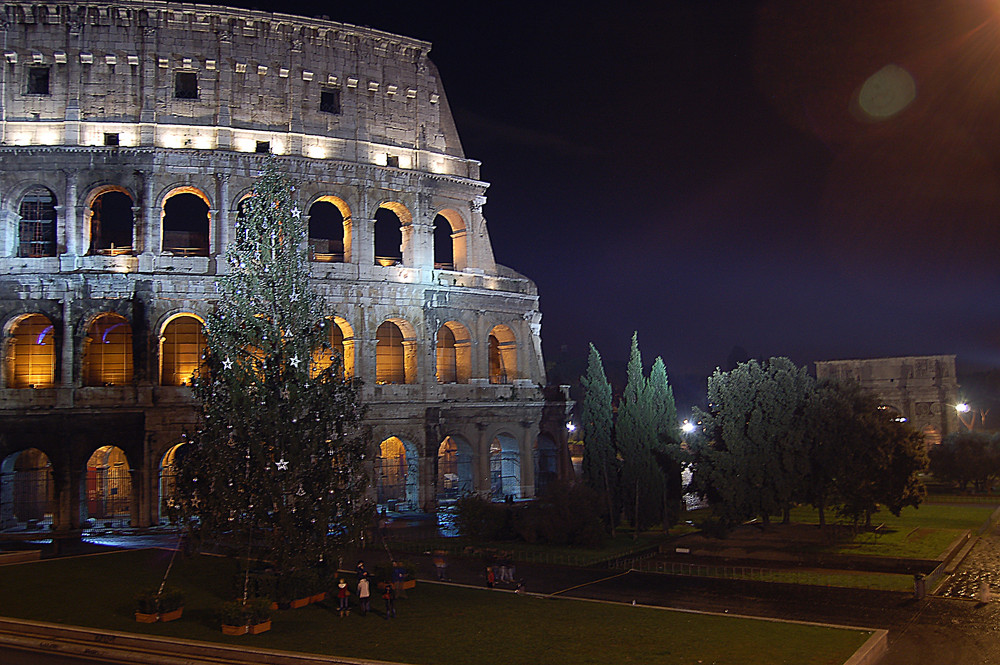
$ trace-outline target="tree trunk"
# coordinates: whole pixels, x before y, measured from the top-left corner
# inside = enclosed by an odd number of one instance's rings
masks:
[[[786,525],[790,523],[790,507],[786,505],[783,510],[783,515],[782,524]]]
[[[637,540],[638,536],[639,499],[639,481],[637,478],[635,486],[635,505],[633,527],[633,540]]]
[[[606,460],[603,463],[603,474],[606,493],[609,509],[609,519],[612,539],[615,535],[615,521],[613,501],[611,494],[607,471],[607,465]]]
[[[824,502],[821,501],[817,507],[819,519],[819,525],[822,530],[825,526],[825,507]]]

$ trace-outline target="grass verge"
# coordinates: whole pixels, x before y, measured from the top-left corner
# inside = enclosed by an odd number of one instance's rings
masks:
[[[169,582],[185,591],[187,600],[183,619],[172,623],[138,624],[133,620],[131,600],[135,592],[158,582],[167,565],[169,551],[141,550],[0,567],[0,604],[7,616],[162,636],[266,648],[421,664],[447,662],[454,665],[477,665],[485,660],[513,665],[524,663],[739,663],[749,665],[783,662],[817,665],[840,664],[870,636],[868,632],[562,599],[551,599],[422,583],[397,605],[398,617],[388,622],[379,615],[338,617],[332,606],[312,605],[304,609],[276,612],[271,631],[257,636],[224,637],[218,629],[213,609],[229,596],[235,561],[203,556],[177,560]]]

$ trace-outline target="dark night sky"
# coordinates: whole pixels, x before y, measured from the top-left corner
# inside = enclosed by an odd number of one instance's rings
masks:
[[[487,3],[283,3],[280,11],[369,26],[430,41],[468,157],[483,161],[482,177],[491,183],[486,213],[497,260],[535,279],[540,290],[546,360],[559,362],[552,379],[574,380],[585,363],[587,342],[595,342],[613,379],[623,375],[631,333],[637,330],[646,365],[661,354],[683,405],[700,399],[707,375],[739,344],[754,358],[785,354],[801,365],[824,359],[920,354],[956,354],[964,368],[1000,367],[1000,173],[1000,3],[992,0],[809,1],[665,0],[651,10],[628,3],[553,7],[518,1]],[[902,69],[864,84],[888,64]]]

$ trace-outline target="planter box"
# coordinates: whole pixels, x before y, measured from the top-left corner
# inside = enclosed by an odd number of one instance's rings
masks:
[[[291,609],[295,609],[299,608],[304,607],[310,603],[312,597],[307,597],[303,598],[297,599],[290,601],[289,605]]]
[[[324,601],[327,595],[326,591],[316,594],[311,597],[311,603],[318,603]]]
[[[245,625],[241,626],[233,626],[222,624],[222,630],[223,634],[228,635],[242,635],[247,634],[248,630],[248,626]]]
[[[181,618],[183,611],[184,607],[168,612],[161,613],[159,616],[159,621],[164,622],[172,621]]]
[[[267,631],[271,629],[271,620],[268,621],[248,626],[248,630],[249,634],[258,634]]]
[[[135,621],[142,623],[154,623],[158,621],[159,615],[155,613],[151,614],[135,612]]]
[[[270,606],[270,610],[275,611],[279,610],[279,604],[277,601],[273,601]]]
[[[415,588],[416,582],[416,580],[404,580],[402,586],[404,590],[408,589],[412,589]]]

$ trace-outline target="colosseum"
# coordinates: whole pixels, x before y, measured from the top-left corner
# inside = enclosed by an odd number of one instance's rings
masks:
[[[331,21],[212,6],[139,0],[113,2],[5,2],[0,17],[3,45],[0,124],[0,317],[3,362],[0,377],[0,527],[10,535],[42,529],[62,533],[164,524],[178,449],[197,414],[188,385],[204,346],[201,324],[212,309],[215,277],[226,271],[225,250],[241,203],[271,154],[296,183],[308,221],[311,277],[333,322],[331,342],[342,351],[347,371],[363,380],[374,469],[372,495],[390,513],[429,513],[465,491],[498,498],[530,498],[553,479],[572,473],[566,447],[567,391],[546,385],[541,349],[539,300],[534,282],[495,261],[483,212],[488,184],[480,179],[480,162],[466,158],[427,42]]]

